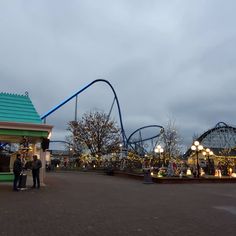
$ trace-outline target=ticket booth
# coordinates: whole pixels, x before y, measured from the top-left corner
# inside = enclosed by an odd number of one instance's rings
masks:
[[[22,161],[26,164],[32,162],[32,157],[35,153],[42,162],[42,167],[40,172],[42,184],[45,178],[45,172],[46,152],[49,145],[49,141],[52,129],[52,126],[44,124],[43,123],[33,105],[28,95],[29,94],[21,95],[5,93],[0,93],[0,181],[13,181],[13,174],[12,170],[14,161],[17,153],[22,153]]]

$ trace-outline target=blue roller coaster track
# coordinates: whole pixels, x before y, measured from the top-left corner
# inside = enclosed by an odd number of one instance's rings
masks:
[[[46,118],[64,105],[68,102],[74,98],[77,98],[78,95],[94,84],[98,82],[103,82],[109,85],[109,86],[112,90],[114,95],[114,99],[116,102],[118,108],[119,118],[120,122],[121,130],[123,145],[125,147],[127,147],[127,140],[124,129],[122,117],[119,101],[116,93],[113,87],[110,83],[109,81],[102,79],[98,79],[93,81],[77,92],[73,94],[73,95],[66,99],[56,106],[43,115],[42,114],[41,119],[45,121],[46,123]]]
[[[127,140],[123,124],[122,115],[118,98],[116,93],[113,87],[109,81],[102,79],[98,79],[93,81],[80,90],[69,97],[53,108],[43,115],[41,117],[42,121],[43,119],[46,124],[46,118],[50,115],[56,111],[68,102],[74,98],[76,98],[76,106],[75,113],[77,113],[77,96],[84,91],[94,84],[98,82],[103,82],[109,85],[110,89],[111,88],[114,95],[114,98],[111,109],[110,109],[108,117],[110,116],[111,111],[114,104],[114,102],[116,102],[118,110],[120,123],[122,138],[123,145],[123,150],[126,151],[128,150],[128,146],[129,146],[133,149],[132,145],[135,143],[132,140],[132,136],[136,133],[144,129],[151,127],[154,128],[152,127],[160,128],[161,131],[160,134],[154,135],[154,136],[147,139],[142,139],[141,137],[139,141],[136,141],[136,143],[143,143],[143,141],[154,139],[156,137],[160,136],[161,132],[165,131],[163,130],[165,129],[161,126],[157,125],[151,125],[142,127],[138,129],[131,134]]]

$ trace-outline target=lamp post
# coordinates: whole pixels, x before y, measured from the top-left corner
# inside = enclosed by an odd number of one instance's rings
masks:
[[[192,150],[196,152],[197,160],[197,177],[198,179],[200,175],[200,171],[199,160],[198,153],[202,151],[200,150],[203,150],[203,146],[201,145],[200,145],[199,141],[195,141],[191,147],[191,151]]]
[[[210,174],[210,156],[212,156],[214,154],[213,151],[212,151],[208,148],[206,148],[206,149],[203,153],[204,156],[207,156],[208,165],[207,172],[208,170],[208,174]]]
[[[119,150],[120,154],[119,157],[120,155],[120,160],[122,160],[123,156],[123,144],[121,142],[119,145]]]
[[[160,164],[161,154],[162,152],[163,154],[164,150],[161,146],[162,145],[157,145],[155,149],[154,150],[155,153],[159,153],[159,162]]]

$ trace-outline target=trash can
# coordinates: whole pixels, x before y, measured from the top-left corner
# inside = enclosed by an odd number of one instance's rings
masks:
[[[106,167],[106,174],[112,176],[114,175],[114,169],[112,167],[108,167],[107,169]]]
[[[145,168],[143,169],[144,175],[144,182],[142,183],[148,184],[152,184],[153,183],[152,179],[151,172],[150,168]]]

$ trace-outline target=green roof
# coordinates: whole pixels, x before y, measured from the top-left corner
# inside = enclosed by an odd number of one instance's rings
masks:
[[[5,93],[0,93],[0,122],[20,122],[25,123],[42,124],[42,120],[41,120],[39,115],[35,109],[28,95],[21,95]]]

